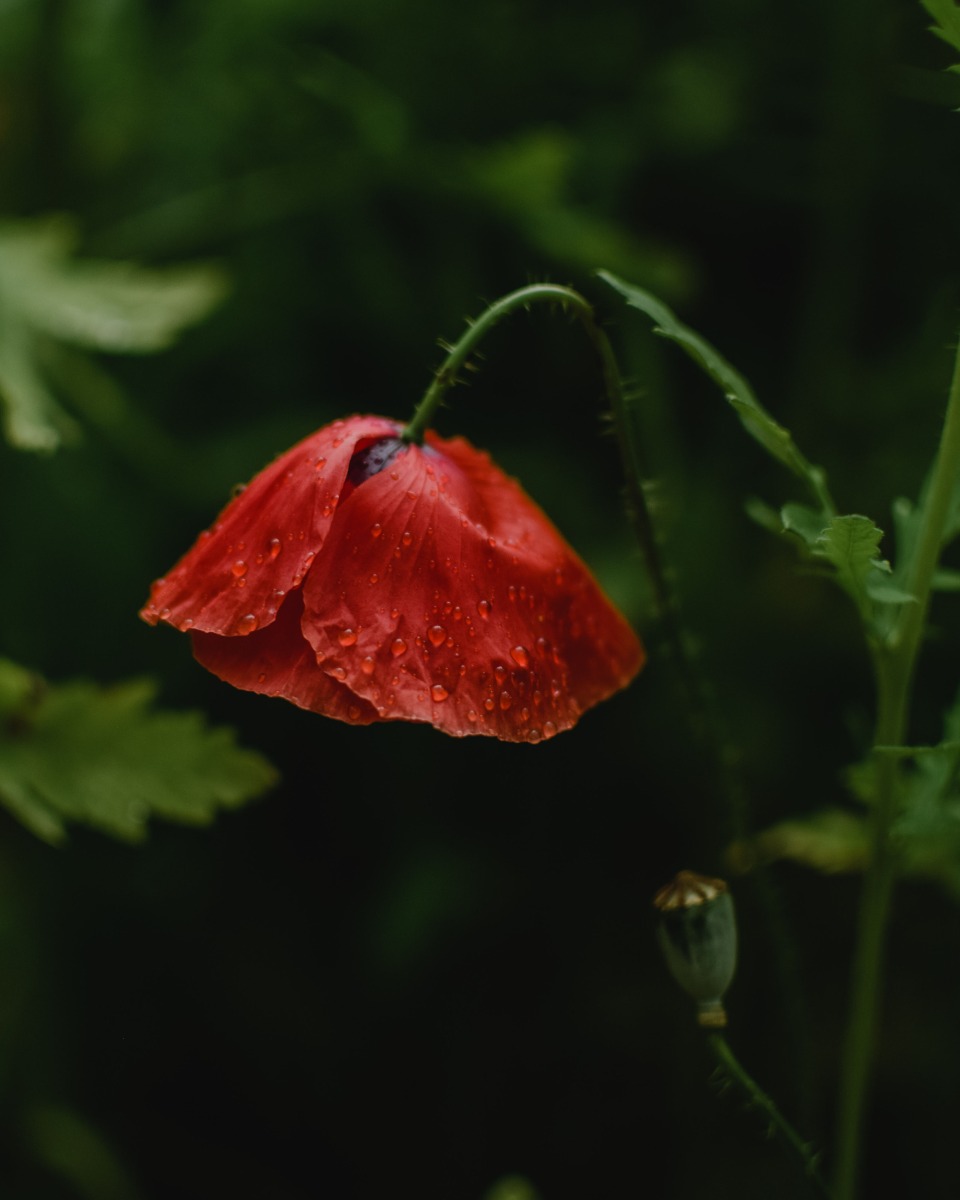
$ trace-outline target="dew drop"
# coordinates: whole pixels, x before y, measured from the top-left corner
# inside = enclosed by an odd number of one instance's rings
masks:
[[[369,582],[371,585],[375,585],[379,582],[380,576],[374,572],[369,576]]]
[[[375,523],[371,528],[370,533],[373,538],[379,538],[382,533],[382,525],[379,523]]]
[[[413,537],[411,531],[405,531],[402,535],[401,542],[404,547],[409,547],[412,543]]]
[[[251,633],[257,629],[258,625],[258,618],[253,613],[248,613],[240,618],[237,624],[237,632],[241,635],[246,635]]]
[[[268,552],[270,560],[275,560],[281,552],[282,546],[281,540],[275,537],[271,539],[268,545]]]
[[[351,628],[343,628],[338,635],[338,641],[341,646],[348,647],[356,644],[358,636],[356,631]]]
[[[375,672],[375,661],[373,657],[367,656],[361,661],[360,668],[363,674],[369,677]]]
[[[396,638],[391,645],[391,652],[394,657],[398,657],[404,654],[408,648],[406,641],[401,638]]]
[[[521,722],[524,723],[528,722],[530,718],[530,710],[526,707],[521,710],[520,717]]]
[[[478,719],[478,715],[475,710],[471,709],[467,713],[467,718],[471,723],[475,723]]]
[[[359,720],[361,713],[359,707],[352,706],[348,708],[348,716],[350,720],[355,722]]]
[[[543,732],[544,737],[548,739],[554,737],[558,732],[557,727],[554,722],[548,721],[544,723]]]
[[[231,572],[235,578],[239,579],[245,575],[248,569],[247,563],[242,560],[237,560],[231,567]]]
[[[315,660],[317,665],[321,665],[325,660],[326,656],[324,652],[318,650],[315,654]]]
[[[517,592],[515,586],[510,585],[507,592],[509,600],[513,602],[516,602]]]
[[[507,711],[511,706],[513,702],[513,698],[509,692],[504,691],[500,693],[499,702],[499,706],[502,711]]]
[[[503,684],[507,676],[506,668],[502,665],[499,664],[495,666],[494,673],[496,682],[501,685]]]
[[[531,728],[528,733],[528,741],[533,744],[538,743],[542,737],[541,732],[535,728]]]
[[[431,696],[434,702],[439,703],[445,701],[449,695],[447,689],[440,684],[434,684],[431,688]]]
[[[316,459],[314,464],[315,468],[318,472],[322,471],[326,463],[326,459],[321,456]]]
[[[484,701],[484,708],[489,712],[494,710],[495,703],[492,697],[487,697]]]
[[[330,673],[336,680],[343,681],[346,677],[346,670],[342,667],[339,666],[332,669]]]
[[[487,600],[483,599],[478,602],[477,608],[479,615],[484,619],[488,619],[491,611],[491,603]]]
[[[185,617],[180,626],[181,633],[189,629],[193,627],[193,617]]]
[[[259,685],[263,685],[266,681],[267,675],[261,672],[257,677],[257,681]]]
[[[528,652],[524,646],[519,645],[512,648],[510,652],[512,658],[520,668],[528,668],[530,659]]]
[[[434,625],[428,629],[427,634],[429,640],[433,646],[438,647],[445,641],[447,636],[444,628],[439,625]]]

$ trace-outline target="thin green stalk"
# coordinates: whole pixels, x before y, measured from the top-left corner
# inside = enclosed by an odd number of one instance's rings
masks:
[[[763,1113],[770,1126],[780,1137],[789,1150],[796,1155],[806,1176],[819,1194],[828,1198],[830,1193],[819,1169],[817,1155],[782,1114],[774,1102],[760,1087],[738,1061],[724,1035],[711,1033],[707,1040],[725,1076],[745,1093],[749,1105]]]
[[[497,300],[476,319],[452,347],[417,407],[402,436],[406,442],[421,443],[439,407],[487,333],[502,319],[519,309],[527,309],[531,304],[544,302],[556,304],[577,318],[599,357],[606,397],[618,426],[626,427],[626,412],[620,375],[613,349],[607,336],[597,323],[592,306],[581,294],[562,285],[544,283],[524,287]],[[659,552],[653,524],[644,494],[640,466],[635,456],[635,445],[626,438],[619,437],[630,503],[630,516],[645,562],[651,583],[656,614],[667,622],[675,609]],[[680,639],[677,631],[670,639],[677,645]],[[679,650],[678,659],[686,662],[686,656]]]
[[[847,1028],[844,1042],[838,1107],[836,1200],[854,1200],[857,1192],[864,1112],[876,1037],[878,998],[882,975],[886,932],[897,869],[897,856],[890,836],[899,808],[899,760],[894,754],[876,755],[876,791],[871,830],[871,856],[863,884]],[[904,746],[908,727],[911,690],[929,603],[932,582],[942,548],[951,499],[960,477],[960,353],[958,349],[940,444],[920,520],[920,530],[907,578],[907,590],[915,601],[903,606],[898,620],[885,641],[874,649],[878,700],[875,746],[893,747]]]

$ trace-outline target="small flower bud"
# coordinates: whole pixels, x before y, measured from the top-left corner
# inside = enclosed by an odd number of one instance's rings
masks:
[[[732,898],[724,881],[682,870],[673,880],[656,893],[653,903],[659,914],[657,936],[672,975],[684,990],[698,1002],[698,1024],[710,1028],[723,1028],[727,1021],[722,999],[732,980],[736,963],[737,934]]]

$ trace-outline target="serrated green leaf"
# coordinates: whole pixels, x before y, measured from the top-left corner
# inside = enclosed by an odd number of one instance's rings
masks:
[[[205,316],[226,292],[222,273],[207,265],[150,270],[127,263],[73,259],[77,238],[74,223],[67,217],[51,217],[27,221],[0,223],[0,392],[4,431],[11,444],[21,449],[51,451],[76,429],[60,406],[44,373],[44,350],[54,342],[114,353],[147,353],[166,348],[183,328]]]
[[[960,7],[952,0],[920,0],[924,8],[933,17],[937,24],[931,27],[931,31],[956,50],[960,52]]]
[[[817,555],[826,559],[834,566],[838,583],[850,594],[865,617],[869,615],[869,587],[878,585],[884,574],[889,572],[889,565],[880,560],[877,552],[884,533],[867,517],[855,514],[835,517],[816,539],[815,548]]]
[[[775,421],[759,402],[749,384],[709,342],[680,321],[670,309],[652,294],[619,278],[608,271],[602,270],[597,272],[599,278],[620,293],[631,307],[636,308],[653,320],[655,332],[675,342],[718,384],[728,402],[737,413],[744,428],[776,459],[808,484],[827,514],[833,510],[822,469],[809,463],[794,442],[788,430]]]
[[[126,840],[140,840],[152,815],[197,826],[211,821],[218,809],[237,807],[268,789],[277,779],[273,768],[257,753],[237,747],[231,730],[207,728],[200,714],[154,710],[154,685],[143,680],[105,688],[82,681],[47,687],[25,703],[0,727],[0,802],[37,834],[52,842],[62,838],[66,822],[84,823]]]

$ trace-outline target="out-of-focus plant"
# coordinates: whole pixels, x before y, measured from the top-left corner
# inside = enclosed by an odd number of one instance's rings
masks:
[[[939,445],[916,501],[898,497],[892,502],[896,552],[892,562],[880,553],[884,533],[868,515],[838,512],[824,474],[800,452],[789,432],[770,416],[741,375],[702,337],[683,324],[657,297],[604,271],[600,277],[654,323],[654,331],[680,347],[717,383],[749,434],[777,461],[806,485],[809,501],[773,507],[753,501],[750,513],[772,532],[789,535],[806,564],[837,584],[852,601],[873,667],[877,697],[873,742],[864,760],[848,772],[853,809],[823,811],[784,822],[733,849],[733,861],[742,867],[762,858],[787,857],[824,871],[861,870],[864,876],[847,1027],[842,1050],[835,1153],[835,1194],[838,1200],[851,1200],[857,1193],[866,1098],[877,1036],[887,931],[895,886],[905,875],[926,876],[945,884],[952,895],[960,895],[960,701],[952,704],[944,717],[942,741],[930,747],[910,744],[911,703],[918,660],[927,633],[929,606],[935,591],[957,591],[957,573],[942,566],[942,554],[960,533],[960,350],[956,358]],[[951,0],[923,0],[937,22],[933,30],[955,50],[960,51],[960,8]]]
[[[79,235],[74,221],[64,216],[0,223],[0,398],[3,408],[2,428],[11,444],[21,449],[51,451],[76,432],[76,419],[63,409],[58,393],[70,395],[72,378],[68,356],[77,350],[127,354],[153,353],[168,346],[182,329],[206,316],[225,294],[225,279],[217,269],[206,266],[185,266],[154,270],[126,263],[73,257]]]

